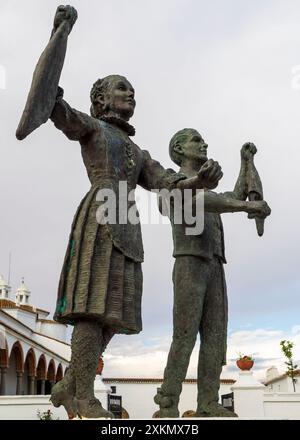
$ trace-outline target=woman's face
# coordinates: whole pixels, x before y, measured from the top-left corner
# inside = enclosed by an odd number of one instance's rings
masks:
[[[118,114],[122,119],[129,120],[133,116],[136,103],[134,97],[134,90],[131,84],[124,78],[120,78],[112,82],[109,88],[104,97],[105,103],[106,112],[112,112]]]

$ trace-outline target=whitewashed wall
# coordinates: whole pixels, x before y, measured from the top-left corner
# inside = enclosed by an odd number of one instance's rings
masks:
[[[267,385],[267,391],[269,391],[273,393],[290,393],[294,392],[293,385],[291,378],[287,377],[283,377]],[[295,385],[296,393],[300,393],[300,382],[299,377],[296,377],[297,380]]]
[[[50,401],[50,394],[45,396],[0,396],[0,420],[39,420],[37,415],[38,411],[45,412],[50,409],[53,414],[53,419],[65,420],[68,419],[66,412],[63,407],[55,408]],[[111,390],[97,376],[95,383],[95,395],[102,403],[104,408],[107,409],[107,392]]]
[[[237,381],[232,387],[234,394],[235,411],[239,417],[246,418],[264,418],[287,419],[300,419],[300,393],[291,392],[281,393],[274,393],[268,392],[268,388],[254,378],[252,371],[241,371]]]
[[[53,414],[53,419],[66,420],[67,416],[65,411],[63,407],[57,408],[53,407],[53,406],[49,400],[50,396],[0,396],[0,420],[39,420],[37,413],[39,409],[42,412],[46,411],[50,409]]]
[[[253,394],[251,390],[244,389],[241,401],[243,412],[242,418],[255,418],[259,415],[253,413],[254,408],[262,404],[263,411],[259,418],[276,419],[296,419],[300,420],[300,393],[278,393],[262,392],[259,397],[261,401],[253,402]],[[58,408],[54,408],[49,400],[50,396],[0,396],[0,420],[38,420],[37,413],[39,409],[42,413],[50,409],[53,414],[53,418],[63,420],[67,419],[67,415],[62,407]],[[150,419],[157,408],[153,401],[153,397],[156,391],[157,384],[126,384],[110,383],[117,386],[117,394],[122,395],[123,401],[123,406],[128,412],[131,419]],[[187,410],[196,408],[196,384],[184,384],[180,406],[180,410],[181,414]],[[100,399],[104,407],[107,408],[107,387],[98,383],[98,390],[95,389],[96,396]],[[227,394],[230,390],[230,385],[222,385],[220,394]],[[239,408],[236,408],[237,413],[239,414]]]
[[[116,386],[116,394],[122,396],[122,404],[129,414],[130,418],[139,419],[152,418],[152,414],[160,408],[154,403],[153,398],[161,384],[159,383],[115,383],[112,381],[108,383],[111,386]],[[196,383],[184,383],[179,406],[180,414],[188,410],[196,410],[197,404],[197,387]],[[222,384],[220,388],[220,396],[231,392],[231,385],[226,385]]]
[[[263,395],[263,399],[264,413],[265,417],[287,419],[296,419],[300,420],[300,393],[290,392],[292,393],[266,393]]]

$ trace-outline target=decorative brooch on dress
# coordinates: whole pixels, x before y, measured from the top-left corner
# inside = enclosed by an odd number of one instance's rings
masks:
[[[126,143],[125,148],[125,164],[128,176],[131,172],[133,168],[136,164],[134,160],[134,154],[133,150],[132,145],[131,143]]]

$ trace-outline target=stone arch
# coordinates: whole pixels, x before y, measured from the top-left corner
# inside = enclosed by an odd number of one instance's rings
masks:
[[[4,335],[2,341],[1,339],[0,354],[0,395],[5,395],[7,392],[7,373],[9,366],[9,354],[8,345],[5,337]]]
[[[35,351],[31,348],[30,348],[27,353],[24,365],[23,386],[23,391],[25,394],[32,395],[36,394],[36,358]]]
[[[8,365],[8,345],[6,337],[6,332],[5,327],[0,324],[0,366],[5,367],[9,366]]]
[[[7,343],[6,338],[4,341],[3,339],[3,344],[1,344],[0,349],[0,367],[7,368],[8,368],[9,364],[9,352]]]
[[[45,387],[45,394],[51,394],[51,390],[53,385],[54,385],[56,376],[56,370],[55,363],[53,359],[51,359],[48,366]]]
[[[41,354],[39,358],[39,359],[37,367],[37,378],[40,379],[46,379],[47,371],[46,364],[46,359],[44,354]]]
[[[56,370],[55,365],[55,361],[52,359],[51,359],[48,366],[47,375],[47,380],[55,381],[55,372]]]
[[[24,366],[24,353],[22,345],[19,341],[15,341],[12,346],[10,351],[9,358],[9,363],[7,371],[6,380],[6,393],[4,394],[11,395],[18,395],[22,394],[22,385]]]
[[[39,395],[44,395],[45,393],[45,386],[47,373],[47,369],[46,364],[47,366],[46,358],[44,354],[41,354],[38,363],[37,368],[36,387],[36,393]]]
[[[62,380],[63,376],[63,369],[61,363],[60,363],[57,368],[56,377],[56,382],[60,382],[58,381]]]
[[[16,364],[17,372],[21,372],[20,373],[24,371],[24,352],[21,343],[18,341],[16,341],[11,348],[10,357],[10,359],[12,355],[15,354],[16,360]]]
[[[36,376],[36,356],[34,350],[31,348],[30,348],[27,353],[24,366],[25,368],[25,365],[28,366],[28,371],[30,376]]]

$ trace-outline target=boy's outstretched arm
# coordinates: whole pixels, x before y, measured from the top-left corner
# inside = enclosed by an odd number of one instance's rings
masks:
[[[230,212],[245,212],[259,218],[264,218],[271,214],[271,210],[268,205],[265,201],[249,201],[239,200],[230,196],[230,193],[220,194],[215,193],[211,191],[205,191],[204,196],[204,207],[207,212],[214,212],[220,214]]]

